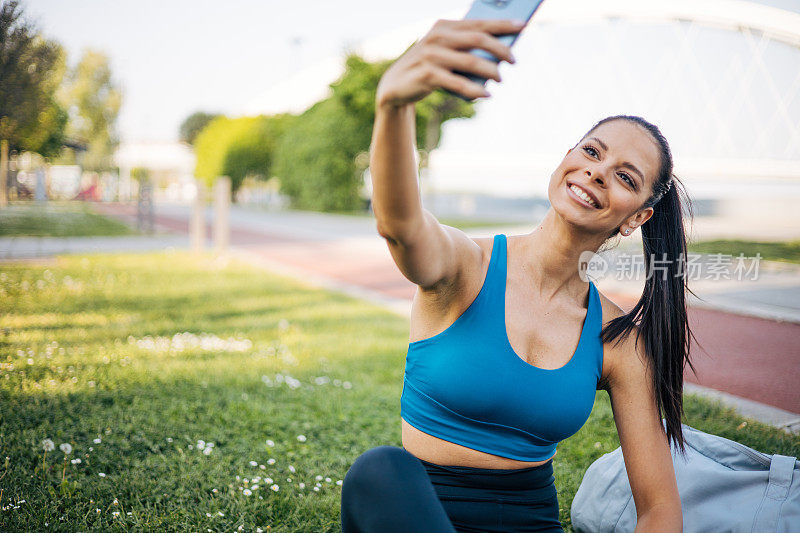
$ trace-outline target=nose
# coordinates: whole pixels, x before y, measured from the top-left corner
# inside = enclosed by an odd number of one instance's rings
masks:
[[[600,184],[604,184],[604,180],[602,171],[598,168],[593,169],[587,168],[585,171],[585,175],[591,180],[596,182]]]

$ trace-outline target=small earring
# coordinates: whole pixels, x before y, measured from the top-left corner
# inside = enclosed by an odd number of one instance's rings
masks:
[[[626,229],[624,232],[625,235],[628,235],[630,233],[630,229]]]

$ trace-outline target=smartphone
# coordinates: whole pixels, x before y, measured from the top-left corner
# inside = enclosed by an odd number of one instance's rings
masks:
[[[530,21],[529,20],[544,0],[475,0],[463,20],[472,19],[505,19]],[[468,52],[499,64],[500,60],[484,49],[473,49]],[[502,43],[510,47],[514,45],[520,33],[495,36]],[[454,71],[455,74],[461,75],[485,87],[487,79],[468,73]],[[473,101],[464,96],[445,89],[443,90],[466,101]]]

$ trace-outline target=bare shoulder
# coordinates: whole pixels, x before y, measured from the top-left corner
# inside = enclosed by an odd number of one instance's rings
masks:
[[[631,358],[637,356],[637,347],[635,346],[636,334],[637,329],[635,329],[623,340],[616,339],[612,342],[604,343],[603,367],[601,379],[598,385],[598,390],[604,390],[609,391],[610,384],[616,373],[614,369],[627,366],[632,363]],[[626,314],[618,305],[598,290],[598,294],[600,298],[602,310],[602,323],[604,328],[611,321]]]

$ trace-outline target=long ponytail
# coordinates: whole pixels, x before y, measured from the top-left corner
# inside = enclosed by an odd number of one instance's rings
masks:
[[[692,291],[688,288],[686,272],[687,244],[683,218],[685,204],[689,217],[693,216],[691,202],[683,184],[672,172],[672,158],[669,146],[659,129],[641,117],[622,115],[607,118],[599,122],[590,131],[611,120],[622,119],[633,122],[647,130],[661,148],[661,167],[651,195],[641,208],[652,207],[654,211],[651,217],[641,226],[646,280],[642,296],[630,312],[612,320],[601,330],[601,338],[604,343],[623,340],[636,328],[636,344],[643,337],[645,351],[652,369],[653,386],[659,413],[663,411],[668,441],[673,443],[685,455],[685,445],[681,427],[683,413],[683,376],[686,363],[695,371],[689,358],[690,342],[694,335],[688,323],[686,293]]]

